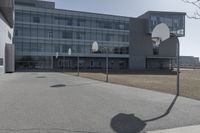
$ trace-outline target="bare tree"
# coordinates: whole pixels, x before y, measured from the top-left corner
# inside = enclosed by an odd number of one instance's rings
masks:
[[[196,19],[200,19],[200,0],[182,0],[183,2],[194,6],[196,9],[196,11],[192,14],[194,15],[187,15],[188,18]]]

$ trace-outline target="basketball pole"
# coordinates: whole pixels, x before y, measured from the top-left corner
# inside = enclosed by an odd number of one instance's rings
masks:
[[[180,94],[180,44],[179,40],[177,36],[175,36],[177,40],[177,94],[175,95],[179,96]]]

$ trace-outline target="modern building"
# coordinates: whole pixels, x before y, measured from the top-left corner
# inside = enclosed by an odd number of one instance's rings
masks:
[[[14,72],[14,46],[12,43],[13,34],[14,14],[14,10],[13,6],[14,4],[13,0],[0,0],[0,73],[10,72]]]
[[[193,68],[191,69],[196,68],[200,68],[200,61],[198,57],[190,56],[181,56],[180,59],[180,67],[185,68]]]
[[[35,0],[15,0],[15,30],[14,34],[15,54],[15,60],[16,70],[45,70],[68,69],[76,69],[77,65],[77,57],[80,56],[80,69],[103,69],[106,67],[105,62],[107,54],[106,55],[106,50],[108,50],[109,62],[109,69],[115,70],[124,69],[170,69],[175,58],[176,54],[176,40],[174,36],[162,43],[158,53],[153,52],[153,44],[151,38],[151,32],[156,25],[163,22],[169,26],[171,33],[173,33],[180,37],[185,36],[185,13],[177,12],[148,12],[143,15],[136,18],[120,16],[83,12],[67,10],[56,9],[54,2],[41,1]],[[91,49],[93,41],[97,41],[99,45],[99,51],[94,53],[93,53]],[[71,48],[72,54],[68,55],[69,48]]]

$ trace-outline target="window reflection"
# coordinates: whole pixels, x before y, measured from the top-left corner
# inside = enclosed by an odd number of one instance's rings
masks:
[[[185,30],[185,24],[184,26],[185,21],[184,17],[186,16],[183,15],[152,15],[151,14],[150,19],[149,25],[150,23],[149,29],[150,27],[149,32],[153,32],[152,31],[156,25],[161,24],[159,23],[164,23],[168,25],[169,28],[171,33],[176,34],[178,36],[184,36]]]
[[[72,49],[72,53],[76,53],[91,54],[91,45],[93,41],[97,41],[101,45],[100,48],[99,53],[106,53],[105,47],[108,47],[110,54],[122,54],[127,55],[129,51],[129,20],[122,17],[122,18],[115,19],[112,17],[107,18],[102,15],[100,19],[98,15],[92,15],[86,17],[78,14],[73,16],[72,15],[55,13],[45,13],[34,11],[16,10],[15,18],[16,17],[14,44],[16,44],[16,53],[24,54],[24,53],[32,55],[42,54],[49,55],[47,54],[58,52],[62,53],[66,53],[70,47]]]

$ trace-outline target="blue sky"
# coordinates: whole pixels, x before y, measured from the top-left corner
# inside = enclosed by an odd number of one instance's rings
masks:
[[[184,3],[180,0],[46,0],[49,1],[54,1],[56,4],[56,8],[63,9],[67,9],[81,11],[100,13],[116,15],[127,16],[132,17],[136,17],[150,10],[155,11],[157,10],[162,11],[169,11],[186,12],[187,14],[191,14],[195,11],[196,11],[195,7],[192,6]],[[181,38],[180,37],[181,49],[181,55],[194,56],[200,57],[200,20],[195,20],[186,18],[186,36]]]

